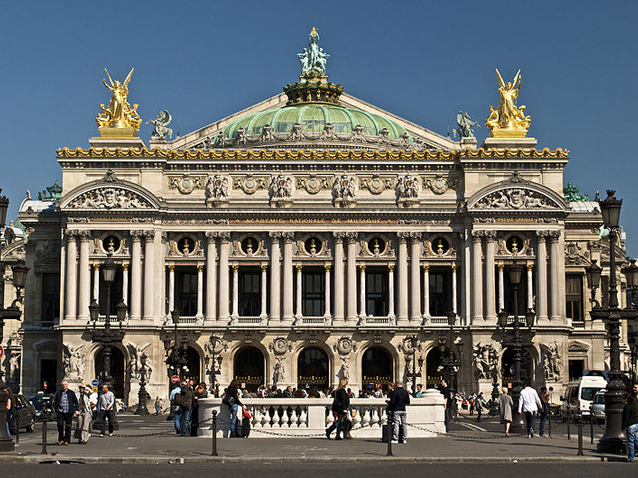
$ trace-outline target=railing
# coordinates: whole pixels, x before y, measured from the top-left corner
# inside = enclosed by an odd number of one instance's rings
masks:
[[[323,436],[326,428],[332,424],[334,420],[331,409],[332,399],[272,398],[252,398],[240,400],[251,414],[251,436],[262,437]],[[437,389],[426,390],[423,398],[413,399],[407,410],[408,421],[412,426],[409,431],[410,437],[433,437],[445,431],[444,420],[444,399]],[[355,437],[381,438],[382,426],[386,423],[386,401],[381,399],[351,399],[353,429],[351,433]],[[229,437],[230,414],[229,408],[221,403],[221,398],[199,399],[199,419],[209,424],[213,409],[218,411],[218,437]],[[199,428],[199,436],[211,436],[212,426],[204,425]],[[238,409],[238,425],[241,424],[241,409]]]

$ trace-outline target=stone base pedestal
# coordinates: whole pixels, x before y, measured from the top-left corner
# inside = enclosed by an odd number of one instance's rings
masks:
[[[89,139],[89,142],[92,147],[101,148],[107,147],[112,148],[118,147],[123,148],[134,148],[138,149],[146,147],[144,141],[138,137],[125,137],[103,136],[98,137],[93,137]]]
[[[531,149],[535,147],[538,141],[534,138],[514,138],[492,137],[487,137],[481,146],[481,148],[486,149],[501,149],[505,148],[516,149],[518,148]]]

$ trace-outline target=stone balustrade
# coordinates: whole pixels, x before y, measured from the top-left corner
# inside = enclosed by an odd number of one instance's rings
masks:
[[[274,438],[296,436],[304,437],[323,436],[326,428],[333,423],[333,415],[331,411],[332,399],[270,398],[251,398],[241,400],[251,414],[251,436],[263,438],[270,437]],[[428,389],[421,398],[413,399],[407,410],[409,437],[434,437],[438,433],[445,432],[444,419],[444,399],[437,389]],[[353,411],[353,429],[350,433],[356,438],[381,438],[382,427],[387,421],[386,409],[387,405],[384,399],[352,399],[351,404]],[[199,421],[204,422],[199,428],[199,437],[210,437],[212,433],[212,410],[218,411],[217,432],[219,437],[229,437],[230,416],[228,407],[222,404],[219,398],[199,399]],[[238,412],[238,419],[241,424],[241,408]]]

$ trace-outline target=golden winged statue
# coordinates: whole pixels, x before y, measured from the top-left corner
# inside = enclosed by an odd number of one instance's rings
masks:
[[[113,93],[112,94],[109,105],[105,108],[104,104],[100,104],[101,113],[96,117],[96,121],[101,132],[108,129],[129,129],[137,132],[142,121],[137,112],[138,104],[135,104],[131,107],[127,101],[128,91],[128,85],[131,79],[134,69],[132,68],[123,83],[117,80],[113,81],[106,67],[105,71],[110,83],[110,85],[103,79],[104,86]]]
[[[505,83],[498,69],[496,69],[497,78],[499,83],[500,103],[496,109],[490,104],[490,114],[485,123],[490,132],[490,137],[517,138],[525,137],[531,122],[531,117],[525,114],[526,105],[517,106],[517,102],[521,83],[520,68],[513,81]]]

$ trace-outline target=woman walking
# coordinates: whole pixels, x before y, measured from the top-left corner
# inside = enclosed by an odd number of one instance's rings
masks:
[[[237,432],[238,427],[237,425],[238,421],[237,416],[238,407],[242,405],[238,394],[238,388],[239,384],[237,380],[233,380],[230,384],[228,388],[225,396],[222,403],[226,404],[229,408],[230,420],[230,437],[238,437],[239,435]]]
[[[332,432],[336,429],[337,433],[335,439],[340,440],[342,439],[340,435],[341,433],[344,439],[348,438],[348,431],[342,426],[347,416],[347,412],[350,405],[350,398],[345,387],[347,386],[348,380],[344,378],[340,380],[338,388],[334,394],[334,398],[332,406],[332,410],[335,417],[335,421],[330,427],[326,429],[326,435],[329,440]]]
[[[499,397],[498,401],[500,412],[500,423],[504,425],[505,436],[510,437],[509,433],[510,427],[512,421],[512,417],[513,401],[511,397],[508,393],[508,389],[504,386],[502,389],[503,394]]]
[[[540,417],[541,418],[540,422],[539,433],[540,437],[545,437],[545,426],[547,419],[549,412],[550,414],[549,395],[546,387],[542,387],[540,395],[541,404]]]

